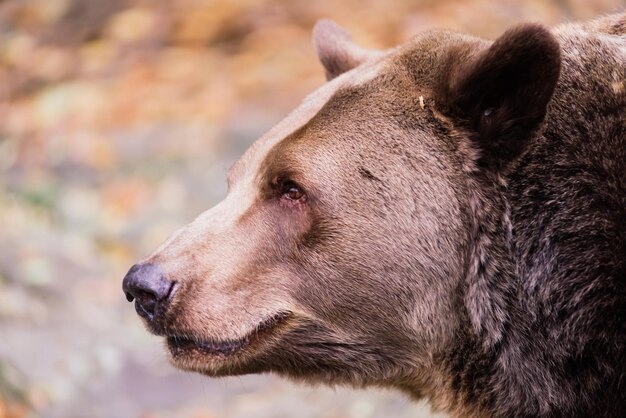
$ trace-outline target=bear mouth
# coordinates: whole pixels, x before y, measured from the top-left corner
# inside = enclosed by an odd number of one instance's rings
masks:
[[[291,316],[290,312],[282,311],[262,321],[251,331],[241,338],[229,340],[198,339],[193,337],[172,335],[167,337],[167,345],[169,350],[174,358],[186,355],[194,352],[214,356],[228,357],[240,352],[257,342],[270,336],[275,333],[276,329],[286,321]]]

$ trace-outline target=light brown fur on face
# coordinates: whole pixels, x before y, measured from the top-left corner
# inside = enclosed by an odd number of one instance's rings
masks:
[[[294,275],[289,266],[276,261],[285,258],[286,245],[297,233],[304,234],[308,224],[306,211],[294,211],[292,220],[281,219],[280,205],[261,195],[264,185],[260,184],[258,172],[266,155],[277,143],[308,122],[335,91],[345,85],[357,85],[366,81],[376,73],[378,64],[374,62],[364,71],[339,78],[308,97],[300,107],[256,143],[231,170],[229,175],[230,193],[223,202],[200,216],[191,224],[181,230],[144,262],[159,264],[168,277],[175,278],[179,290],[170,310],[171,318],[166,319],[166,333],[209,340],[226,341],[239,339],[254,331],[259,323],[279,313],[288,313],[292,323],[297,322],[296,314],[301,307],[294,305],[289,289],[293,283],[288,277]],[[221,365],[219,358],[197,359],[194,353],[190,356],[180,356],[171,358],[180,367],[219,374]],[[198,307],[187,298],[182,299],[184,294],[191,295],[200,303],[204,299],[213,301],[209,306]]]
[[[537,219],[520,221],[532,208],[548,206],[563,197],[554,195],[538,203],[522,200],[539,189],[528,179],[545,167],[562,167],[543,155],[557,155],[550,142],[561,144],[559,150],[579,147],[580,132],[559,140],[559,132],[586,123],[560,108],[576,94],[584,100],[586,89],[574,90],[589,78],[576,67],[582,63],[575,50],[598,31],[598,53],[588,58],[598,64],[594,76],[612,86],[606,112],[623,113],[623,85],[624,14],[583,25],[566,26],[552,32],[538,25],[524,25],[508,31],[495,42],[446,31],[429,31],[394,49],[383,52],[366,51],[353,44],[346,32],[326,20],[314,29],[315,45],[330,81],[303,101],[295,111],[256,142],[229,171],[229,196],[177,233],[142,264],[159,267],[160,279],[168,284],[167,301],[146,313],[150,330],[167,338],[167,348],[174,366],[212,376],[272,372],[308,382],[395,387],[459,416],[515,416],[516,407],[532,416],[562,416],[591,406],[564,402],[565,395],[541,399],[539,394],[575,382],[548,369],[555,364],[566,371],[570,360],[534,354],[522,341],[542,341],[570,353],[586,349],[558,340],[543,341],[542,330],[555,319],[542,308],[557,296],[535,301],[537,286],[530,288],[533,257],[519,258],[536,237],[555,246],[567,239],[541,237],[545,229],[527,230]],[[606,124],[592,126],[616,151],[606,154],[605,162],[622,151],[623,118],[608,115]],[[605,164],[607,179],[622,173],[619,161]],[[606,221],[602,234],[621,226]],[[571,261],[565,246],[560,267]],[[142,290],[131,295],[141,302],[146,297]],[[580,212],[564,210],[555,216]],[[555,281],[562,284],[575,274]],[[620,380],[606,380],[609,387]],[[616,179],[610,187],[622,187]]]
[[[454,283],[449,277],[458,276],[464,260],[452,258],[436,265],[431,261],[446,258],[441,254],[458,253],[463,239],[455,189],[447,167],[459,162],[442,160],[444,144],[438,144],[433,134],[416,125],[407,132],[403,115],[411,106],[427,120],[436,121],[428,89],[419,92],[397,56],[385,57],[378,53],[371,61],[335,79],[308,98],[298,109],[250,148],[229,174],[230,192],[226,199],[177,234],[144,262],[159,264],[167,277],[177,281],[178,291],[164,322],[167,335],[191,336],[200,340],[232,341],[247,336],[258,324],[278,313],[286,314],[273,338],[282,338],[278,346],[292,344],[299,362],[310,363],[320,350],[330,357],[336,356],[335,363],[317,365],[318,372],[308,377],[312,380],[375,383],[371,376],[350,369],[363,346],[371,347],[369,367],[396,379],[412,373],[417,354],[391,361],[380,354],[397,344],[425,353],[446,342],[453,327]],[[171,359],[177,366],[210,374],[271,370],[262,354],[269,340],[262,343],[258,361],[247,361],[246,352],[233,358],[179,354]],[[297,207],[284,207],[271,184],[287,176],[307,192],[307,202]],[[309,355],[301,334],[308,333],[314,344]],[[413,95],[407,96],[409,89],[422,94],[425,108]],[[415,276],[415,285],[407,286],[400,277]],[[355,282],[361,283],[360,295],[349,292]],[[389,311],[389,296],[398,301],[396,309]],[[389,329],[406,329],[401,335],[389,334]],[[438,309],[425,311],[420,306],[434,306]],[[385,343],[377,348],[376,338]],[[410,141],[414,149],[405,149]]]

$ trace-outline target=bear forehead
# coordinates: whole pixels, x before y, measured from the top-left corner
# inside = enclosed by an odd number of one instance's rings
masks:
[[[452,53],[456,56],[468,56],[478,47],[486,45],[487,41],[460,33],[438,30],[425,32],[373,59],[331,80],[306,97],[301,104],[286,117],[255,142],[233,166],[228,173],[228,184],[233,184],[243,178],[252,180],[261,173],[271,151],[285,150],[286,142],[303,142],[296,140],[307,139],[324,139],[320,132],[336,129],[338,123],[347,129],[357,123],[363,124],[374,121],[359,120],[357,112],[367,106],[371,109],[378,106],[382,112],[385,108],[406,106],[408,101],[418,102],[421,92],[427,95],[441,73],[448,70],[446,58]],[[325,124],[332,120],[334,125],[325,128]],[[410,91],[406,91],[407,83],[411,81]],[[312,132],[320,134],[316,136],[306,135]],[[340,132],[332,136],[337,137]]]
[[[252,177],[261,169],[261,164],[265,157],[274,146],[292,135],[312,120],[325,105],[342,89],[352,88],[366,84],[384,72],[389,63],[384,56],[372,62],[366,63],[359,67],[347,72],[325,84],[306,97],[301,104],[286,117],[255,142],[233,166],[230,170],[228,176],[228,183],[232,184],[244,177]]]

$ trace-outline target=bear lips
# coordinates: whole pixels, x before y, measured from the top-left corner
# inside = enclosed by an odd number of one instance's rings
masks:
[[[258,340],[271,334],[273,330],[291,316],[290,312],[282,311],[258,324],[254,329],[244,336],[238,339],[218,341],[214,340],[205,340],[173,335],[167,337],[167,345],[173,356],[179,355],[190,350],[200,351],[206,354],[228,356],[235,354]]]

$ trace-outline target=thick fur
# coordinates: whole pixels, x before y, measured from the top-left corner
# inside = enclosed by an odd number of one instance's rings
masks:
[[[602,32],[587,32],[571,25],[555,31],[563,52],[563,68],[540,135],[536,135],[527,147],[528,151],[503,178],[504,187],[495,184],[488,192],[489,200],[502,199],[500,237],[505,236],[508,222],[511,229],[507,245],[512,257],[510,266],[500,266],[498,279],[510,283],[511,287],[493,283],[465,300],[506,300],[506,313],[493,329],[484,332],[498,343],[487,349],[482,338],[450,357],[456,385],[468,398],[484,404],[484,409],[497,416],[621,416],[626,410],[626,302],[626,97],[623,86],[626,76],[624,15],[605,19],[612,24],[602,27],[599,21],[588,27],[602,28]],[[453,356],[490,359],[478,368]],[[477,315],[467,303],[469,316]],[[500,238],[492,237],[488,241],[497,242]],[[464,336],[461,346],[469,344]],[[498,257],[499,263],[509,257]]]
[[[213,376],[271,372],[310,382],[398,388],[456,416],[529,417],[622,417],[626,408],[626,14],[622,13],[583,24],[564,25],[551,31],[538,25],[523,25],[508,31],[494,42],[446,31],[429,31],[385,53],[366,53],[351,43],[346,33],[327,21],[316,28],[316,46],[331,81],[265,137],[261,138],[230,171],[230,197],[179,232],[145,262],[158,264],[177,288],[167,312],[149,324],[152,331],[173,338],[218,342],[249,338],[257,331],[264,335],[232,356],[170,349],[175,366]],[[296,185],[305,198],[285,198]]]

